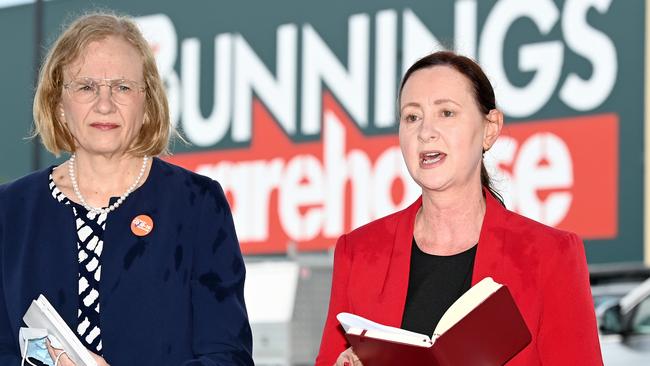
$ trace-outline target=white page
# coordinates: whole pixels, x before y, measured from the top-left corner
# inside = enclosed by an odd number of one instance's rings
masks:
[[[441,335],[457,323],[492,294],[496,292],[502,285],[496,282],[490,277],[486,277],[472,287],[450,306],[441,318],[434,331],[434,335]]]
[[[337,315],[338,320],[341,324],[347,333],[350,328],[356,328],[368,330],[368,331],[373,330],[388,333],[404,335],[410,337],[425,338],[430,341],[429,336],[409,331],[399,328],[383,325],[372,321],[357,315],[342,312]]]

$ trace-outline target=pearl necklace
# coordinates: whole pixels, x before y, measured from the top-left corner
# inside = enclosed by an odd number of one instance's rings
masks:
[[[90,206],[80,192],[75,173],[75,162],[76,154],[73,153],[69,160],[68,167],[68,171],[75,195],[85,209],[92,213],[99,214],[105,214],[113,211],[123,203],[123,202],[138,185],[143,176],[146,169],[148,159],[147,155],[143,157],[143,162],[139,173],[134,183],[127,189],[125,193],[120,196],[116,202],[105,208],[97,208]]]

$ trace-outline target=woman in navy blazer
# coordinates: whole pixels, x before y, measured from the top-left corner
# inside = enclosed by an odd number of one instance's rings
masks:
[[[420,59],[407,71],[402,81],[399,97],[400,115],[399,138],[403,155],[410,174],[422,188],[422,196],[408,208],[370,223],[339,238],[335,249],[333,281],[329,309],[316,366],[350,366],[362,364],[347,343],[336,317],[339,312],[350,312],[387,325],[413,330],[409,326],[432,329],[436,321],[427,301],[445,298],[448,305],[459,297],[463,290],[488,276],[508,286],[532,335],[532,342],[509,361],[508,365],[602,365],[601,357],[582,241],[575,234],[553,229],[507,210],[492,188],[481,157],[496,141],[503,124],[503,114],[496,109],[493,89],[479,66],[468,58],[449,52],[438,52]],[[452,264],[447,273],[421,263]],[[437,285],[442,291],[430,292]]]
[[[33,299],[44,294],[83,343],[91,350],[98,365],[170,365],[252,365],[252,339],[243,296],[245,270],[229,207],[221,188],[217,182],[165,162],[154,156],[166,152],[171,131],[165,94],[152,53],[137,27],[130,19],[103,13],[83,16],[71,24],[54,44],[42,68],[34,108],[37,133],[50,151],[57,155],[62,151],[72,154],[61,166],[47,168],[0,187],[0,365],[20,366],[19,329],[23,325],[22,317]],[[49,356],[61,366],[75,365],[64,351],[48,346]]]

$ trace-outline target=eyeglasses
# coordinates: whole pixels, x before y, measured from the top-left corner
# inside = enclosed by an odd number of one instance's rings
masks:
[[[69,96],[76,102],[81,103],[90,103],[96,100],[99,95],[100,87],[105,86],[109,88],[111,97],[115,103],[126,105],[132,104],[137,98],[139,93],[144,91],[145,87],[135,81],[124,79],[97,79],[85,78],[77,78],[62,86],[67,90]]]

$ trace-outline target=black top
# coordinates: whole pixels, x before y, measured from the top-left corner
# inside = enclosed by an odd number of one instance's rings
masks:
[[[477,245],[463,252],[449,256],[441,256],[424,253],[417,245],[414,237],[412,244],[408,290],[401,328],[430,336],[444,313],[460,296],[470,288]]]

